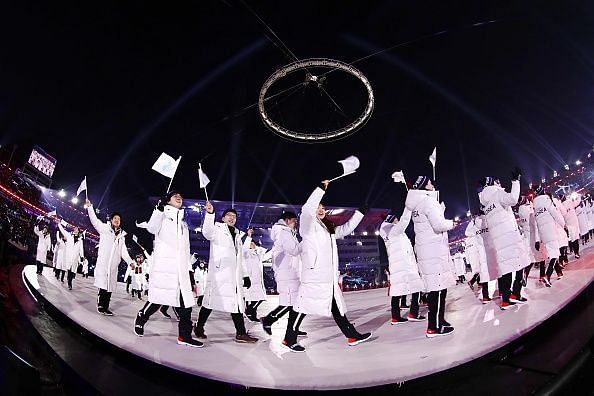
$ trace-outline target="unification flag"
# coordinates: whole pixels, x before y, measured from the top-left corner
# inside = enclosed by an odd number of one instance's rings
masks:
[[[85,177],[81,183],[77,191],[77,194],[75,195],[79,196],[82,191],[86,191],[87,189],[87,184],[86,175]]]
[[[152,169],[161,174],[171,179],[173,179],[180,161],[181,157],[176,160],[172,157],[165,153],[162,153],[154,164],[153,163]]]
[[[351,173],[355,172],[359,167],[360,163],[359,159],[355,156],[350,156],[345,159],[338,162],[343,166],[344,172],[345,175]]]

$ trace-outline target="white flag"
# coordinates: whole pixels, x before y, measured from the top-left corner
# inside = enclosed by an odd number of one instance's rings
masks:
[[[77,191],[77,196],[80,195],[81,192],[87,190],[87,184],[86,175],[85,177],[81,183]]]
[[[86,234],[87,230],[85,230],[87,229],[83,230],[82,234],[82,238],[85,239],[86,239]]]
[[[52,211],[47,213],[47,215],[48,217],[57,216],[57,214],[56,210],[54,210]]]
[[[404,176],[403,171],[397,171],[392,174],[392,177],[395,183],[402,183],[406,184],[406,181]]]
[[[63,227],[65,227],[69,224],[67,222],[62,219],[61,218],[60,223]]]
[[[354,156],[350,156],[345,159],[338,162],[342,165],[344,170],[344,174],[348,174],[354,172],[359,168],[360,164],[360,162],[358,158]]]
[[[436,147],[435,147],[432,153],[429,157],[429,161],[431,162],[433,167],[435,167],[436,161]]]
[[[199,171],[199,176],[200,188],[205,188],[208,184],[210,181],[210,180],[207,176],[202,170],[201,165],[199,167],[198,173]]]
[[[173,179],[180,161],[181,157],[176,160],[171,157],[165,153],[162,153],[152,167],[152,169],[165,176],[171,179]]]
[[[140,222],[142,223],[135,222],[136,227],[145,229],[148,228],[148,224],[145,220],[145,222]]]

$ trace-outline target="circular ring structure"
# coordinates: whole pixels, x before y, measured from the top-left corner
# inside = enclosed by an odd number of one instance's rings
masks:
[[[323,58],[311,58],[294,62],[283,67],[274,72],[265,82],[260,91],[258,101],[258,108],[260,116],[265,125],[278,136],[294,141],[310,143],[321,143],[344,138],[355,132],[369,120],[374,108],[374,94],[370,83],[363,73],[353,66],[341,61]],[[338,129],[320,132],[300,132],[291,130],[282,126],[270,118],[265,109],[265,103],[269,98],[265,98],[270,87],[276,82],[292,73],[304,70],[307,72],[307,81],[316,83],[319,78],[332,71],[339,70],[349,74],[358,79],[364,86],[367,93],[367,103],[362,113],[352,122]],[[325,73],[321,76],[315,76],[308,72],[310,67],[327,68],[331,70]]]

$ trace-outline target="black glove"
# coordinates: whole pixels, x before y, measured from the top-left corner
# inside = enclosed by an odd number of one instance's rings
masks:
[[[244,277],[243,280],[243,286],[248,289],[251,287],[251,281],[249,277]]]
[[[164,204],[160,199],[157,204],[156,209],[162,212],[164,212]]]
[[[521,172],[519,168],[516,167],[512,172],[512,181],[519,181],[521,176]]]
[[[540,249],[540,242],[538,241],[536,242],[535,243],[535,248],[538,252]]]
[[[357,210],[360,212],[364,215],[368,212],[369,208],[368,205],[364,205],[362,206]]]
[[[190,282],[193,290],[193,287],[194,289],[196,283],[195,280],[194,273],[193,271],[189,271]]]

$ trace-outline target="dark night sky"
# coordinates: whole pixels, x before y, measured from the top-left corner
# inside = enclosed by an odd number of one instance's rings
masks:
[[[360,172],[330,186],[327,203],[356,206],[366,201],[377,207],[402,208],[405,189],[391,181],[391,172],[402,168],[409,179],[432,172],[427,158],[435,145],[438,149],[438,184],[450,216],[466,211],[468,190],[471,207],[476,207],[475,181],[485,175],[499,176],[506,184],[515,165],[524,170],[523,182],[535,181],[583,155],[594,141],[594,3],[590,1],[553,1],[547,2],[487,1],[471,3],[404,1],[247,2],[299,58],[324,57],[350,62],[378,50],[441,31],[446,33],[388,51],[355,64],[370,80],[376,96],[376,109],[367,125],[348,139],[325,144],[309,145],[284,141],[263,127],[255,108],[228,118],[256,101],[261,84],[276,69],[290,60],[264,36],[264,29],[240,1],[121,2],[70,2],[12,2],[3,5],[0,20],[0,144],[18,143],[22,148],[35,142],[59,160],[53,185],[74,191],[84,175],[88,176],[91,200],[139,219],[148,216],[150,208],[146,197],[164,192],[168,180],[149,169],[162,150],[183,160],[173,185],[190,197],[204,198],[198,187],[196,168],[200,158],[212,182],[208,190],[213,199],[300,204],[320,180],[339,174],[337,161],[353,154],[361,158]],[[336,99],[346,104],[358,96],[338,89]],[[472,24],[491,20],[496,22],[476,26]],[[291,117],[308,118],[297,111]]]

